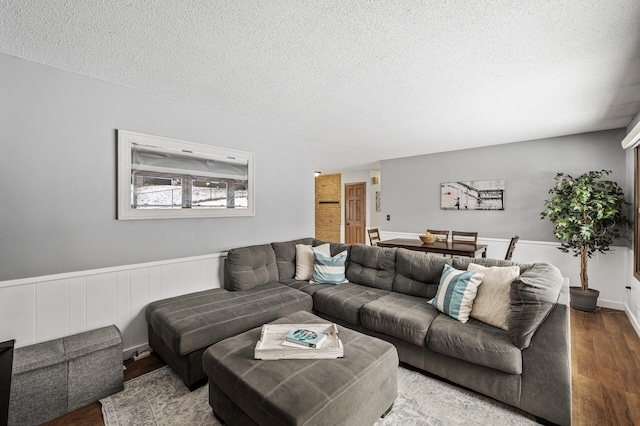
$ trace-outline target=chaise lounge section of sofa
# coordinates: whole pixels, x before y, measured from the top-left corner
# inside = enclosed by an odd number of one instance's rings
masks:
[[[146,311],[150,346],[182,379],[188,387],[192,390],[206,383],[206,376],[202,367],[202,354],[212,344],[297,311],[312,311],[312,298],[307,294],[275,282],[267,282],[262,285],[237,291],[229,291],[218,288],[156,301],[147,306]]]
[[[204,378],[200,357],[209,345],[297,310],[308,310],[327,320],[388,341],[396,347],[400,361],[521,409],[543,419],[559,424],[571,424],[571,393],[568,283],[556,268],[547,264],[519,264],[509,261],[490,259],[446,258],[400,249],[330,243],[330,255],[346,251],[345,275],[349,282],[341,284],[320,284],[296,278],[296,245],[319,246],[325,242],[309,238],[233,249],[228,252],[225,270],[225,289],[210,290],[197,297],[182,296],[152,303],[147,310],[151,345],[178,373],[189,370],[187,384],[201,383]],[[439,311],[429,301],[436,295],[445,264],[464,271],[470,263],[491,267],[519,266],[520,274],[510,285],[508,326],[506,330],[472,318],[463,323]]]

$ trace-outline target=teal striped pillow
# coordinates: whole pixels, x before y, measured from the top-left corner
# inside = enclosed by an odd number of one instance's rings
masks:
[[[482,282],[484,275],[483,273],[457,270],[449,265],[445,265],[435,297],[429,302],[440,311],[451,317],[456,319],[463,323],[467,322],[472,309],[473,302],[476,297],[478,287]]]
[[[348,282],[345,276],[345,264],[347,257],[347,252],[346,250],[339,253],[332,257],[327,255],[314,247],[313,249],[314,255],[314,270],[310,282],[321,284],[340,284]]]

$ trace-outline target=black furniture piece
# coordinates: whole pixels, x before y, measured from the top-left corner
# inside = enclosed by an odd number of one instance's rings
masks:
[[[12,372],[13,357],[13,353],[15,342],[15,340],[11,340],[0,343],[0,425],[8,425],[8,414]]]

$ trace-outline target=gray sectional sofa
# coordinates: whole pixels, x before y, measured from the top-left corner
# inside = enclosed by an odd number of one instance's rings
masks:
[[[343,251],[348,251],[345,273],[349,282],[337,285],[321,284],[296,279],[296,244],[319,246],[323,241],[308,238],[298,240],[232,249],[228,252],[225,270],[225,289],[217,289],[154,302],[147,309],[151,347],[192,387],[206,380],[201,363],[202,352],[211,344],[298,310],[310,311],[325,319],[392,343],[397,349],[400,361],[528,412],[541,419],[563,425],[571,424],[571,389],[568,284],[557,268],[547,264],[519,264],[503,260],[440,257],[401,249],[330,243],[331,256]],[[486,266],[520,266],[520,275],[510,285],[510,306],[507,331],[472,318],[463,323],[441,312],[428,302],[437,292],[444,264],[465,271],[471,262]]]

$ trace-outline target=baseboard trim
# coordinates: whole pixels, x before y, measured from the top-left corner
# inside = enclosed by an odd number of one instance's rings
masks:
[[[640,324],[639,319],[635,317],[632,313],[632,309],[634,308],[625,303],[624,308],[624,310],[634,329],[640,338]]]
[[[598,306],[600,307],[617,310],[624,311],[625,311],[625,307],[623,303],[607,300],[598,299]]]

